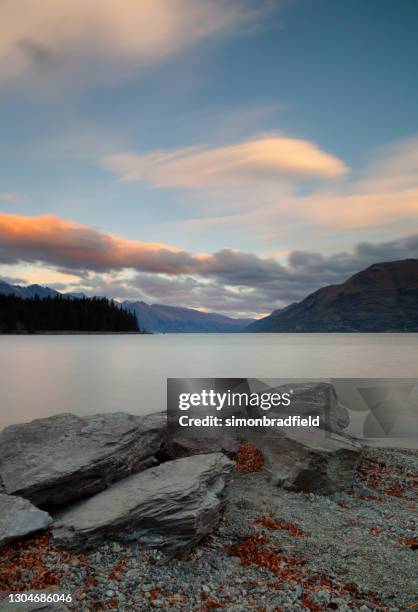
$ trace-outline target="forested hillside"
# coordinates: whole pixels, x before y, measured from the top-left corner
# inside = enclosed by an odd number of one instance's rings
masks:
[[[14,295],[0,295],[0,333],[70,332],[134,332],[139,330],[135,315],[105,298],[65,299],[59,296],[43,298],[35,297],[27,299],[23,299]]]

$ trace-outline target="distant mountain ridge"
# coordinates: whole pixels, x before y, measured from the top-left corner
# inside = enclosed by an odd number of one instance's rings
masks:
[[[194,309],[157,304],[150,305],[142,301],[124,301],[122,306],[135,314],[141,330],[156,333],[216,333],[241,332],[251,323],[253,319],[236,319],[215,313],[206,313]],[[68,299],[76,299],[86,297],[81,293],[61,293],[53,289],[36,284],[28,286],[13,285],[0,280],[0,295],[12,295],[25,299],[36,297],[43,298],[61,296]]]
[[[24,299],[29,299],[35,297],[43,298],[50,297],[55,297],[60,295],[66,298],[75,299],[85,297],[82,293],[61,293],[53,289],[36,284],[34,284],[27,286],[13,285],[0,280],[0,294],[5,295],[15,295],[16,297],[20,297]]]
[[[375,264],[356,274],[343,283],[324,287],[311,294],[303,300],[269,316],[254,322],[247,327],[246,331],[253,332],[418,332],[418,258]]]
[[[142,301],[133,302],[125,301],[122,305],[136,314],[141,330],[156,333],[228,333],[241,332],[253,321],[250,319],[236,319],[215,313],[202,312],[198,310],[189,308],[171,306],[160,304],[148,304]]]
[[[122,306],[135,314],[142,331],[158,333],[207,333],[262,332],[418,332],[418,259],[408,259],[400,261],[377,263],[353,275],[343,283],[326,286],[310,294],[302,301],[274,311],[267,317],[257,320],[232,318],[221,314],[204,312],[195,309],[157,304],[148,304],[142,301],[124,301]],[[67,299],[83,298],[83,294],[61,293],[53,289],[34,284],[27,287],[10,284],[0,280],[0,295],[12,295],[26,299],[37,296],[41,298],[61,296]]]

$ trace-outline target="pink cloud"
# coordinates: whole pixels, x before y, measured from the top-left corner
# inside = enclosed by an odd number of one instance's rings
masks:
[[[55,265],[78,269],[109,270],[132,268],[148,271],[172,273],[186,272],[197,263],[198,257],[176,248],[161,244],[140,242],[111,235],[73,221],[68,221],[52,215],[32,217],[0,213],[0,257],[5,261],[21,261],[32,262],[41,261]]]
[[[331,179],[343,176],[349,171],[343,161],[319,148],[315,143],[305,140],[281,136],[273,133],[261,136],[239,143],[221,147],[194,146],[171,150],[163,150],[141,155],[127,153],[109,156],[104,161],[105,166],[117,174],[122,181],[147,181],[159,187],[168,188],[172,187],[193,189],[266,182],[300,179]]]

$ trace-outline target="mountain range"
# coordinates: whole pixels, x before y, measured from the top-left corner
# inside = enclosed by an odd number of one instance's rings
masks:
[[[122,305],[128,310],[135,313],[141,330],[154,333],[218,333],[241,332],[251,323],[253,319],[238,319],[225,316],[220,314],[203,312],[195,309],[156,304],[150,305],[142,301],[125,301]],[[25,299],[36,297],[43,298],[59,296],[69,299],[85,298],[83,293],[61,293],[53,289],[36,284],[25,287],[0,281],[0,294],[7,295],[13,295]]]
[[[135,313],[142,331],[163,333],[288,332],[418,332],[418,258],[398,261],[378,263],[352,276],[343,283],[326,286],[314,292],[301,301],[287,306],[280,310],[275,310],[268,316],[258,320],[232,318],[220,314],[204,312],[195,309],[157,304],[148,304],[142,301],[126,301],[122,304],[125,309]],[[0,281],[0,294],[13,295],[23,298],[62,296],[68,299],[83,298],[83,293],[61,293],[48,287],[33,285],[25,287]]]
[[[375,264],[352,276],[345,282],[324,287],[314,292],[298,303],[293,304],[280,311],[276,311],[267,317],[254,322],[247,327],[246,331],[253,332],[418,332],[418,258]]]
[[[171,306],[160,304],[154,304],[150,305],[142,301],[133,302],[126,301],[122,304],[126,309],[135,312],[142,331],[165,333],[226,333],[241,332],[245,330],[252,321],[252,319],[240,319],[228,317],[220,314],[200,311],[195,309]]]
[[[61,293],[51,288],[42,286],[38,284],[34,284],[27,286],[13,285],[0,280],[0,294],[5,295],[13,295],[25,299],[29,299],[35,297],[43,298],[60,296],[70,299],[75,299],[85,297],[83,293]]]

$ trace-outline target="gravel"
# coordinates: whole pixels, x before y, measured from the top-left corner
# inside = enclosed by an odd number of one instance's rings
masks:
[[[167,559],[156,550],[144,551],[134,544],[107,543],[83,555],[72,554],[50,547],[46,540],[28,540],[24,547],[9,549],[0,558],[0,568],[9,562],[19,563],[19,555],[38,554],[50,580],[55,579],[59,590],[73,594],[74,602],[67,607],[77,610],[108,610],[137,611],[159,609],[175,612],[221,610],[225,612],[323,610],[404,610],[418,606],[416,525],[417,511],[418,452],[389,449],[367,449],[353,491],[327,496],[287,492],[268,483],[262,473],[245,474],[235,473],[228,490],[228,501],[219,527],[185,559]],[[33,588],[36,565],[19,574],[15,584],[8,583],[15,590]]]

